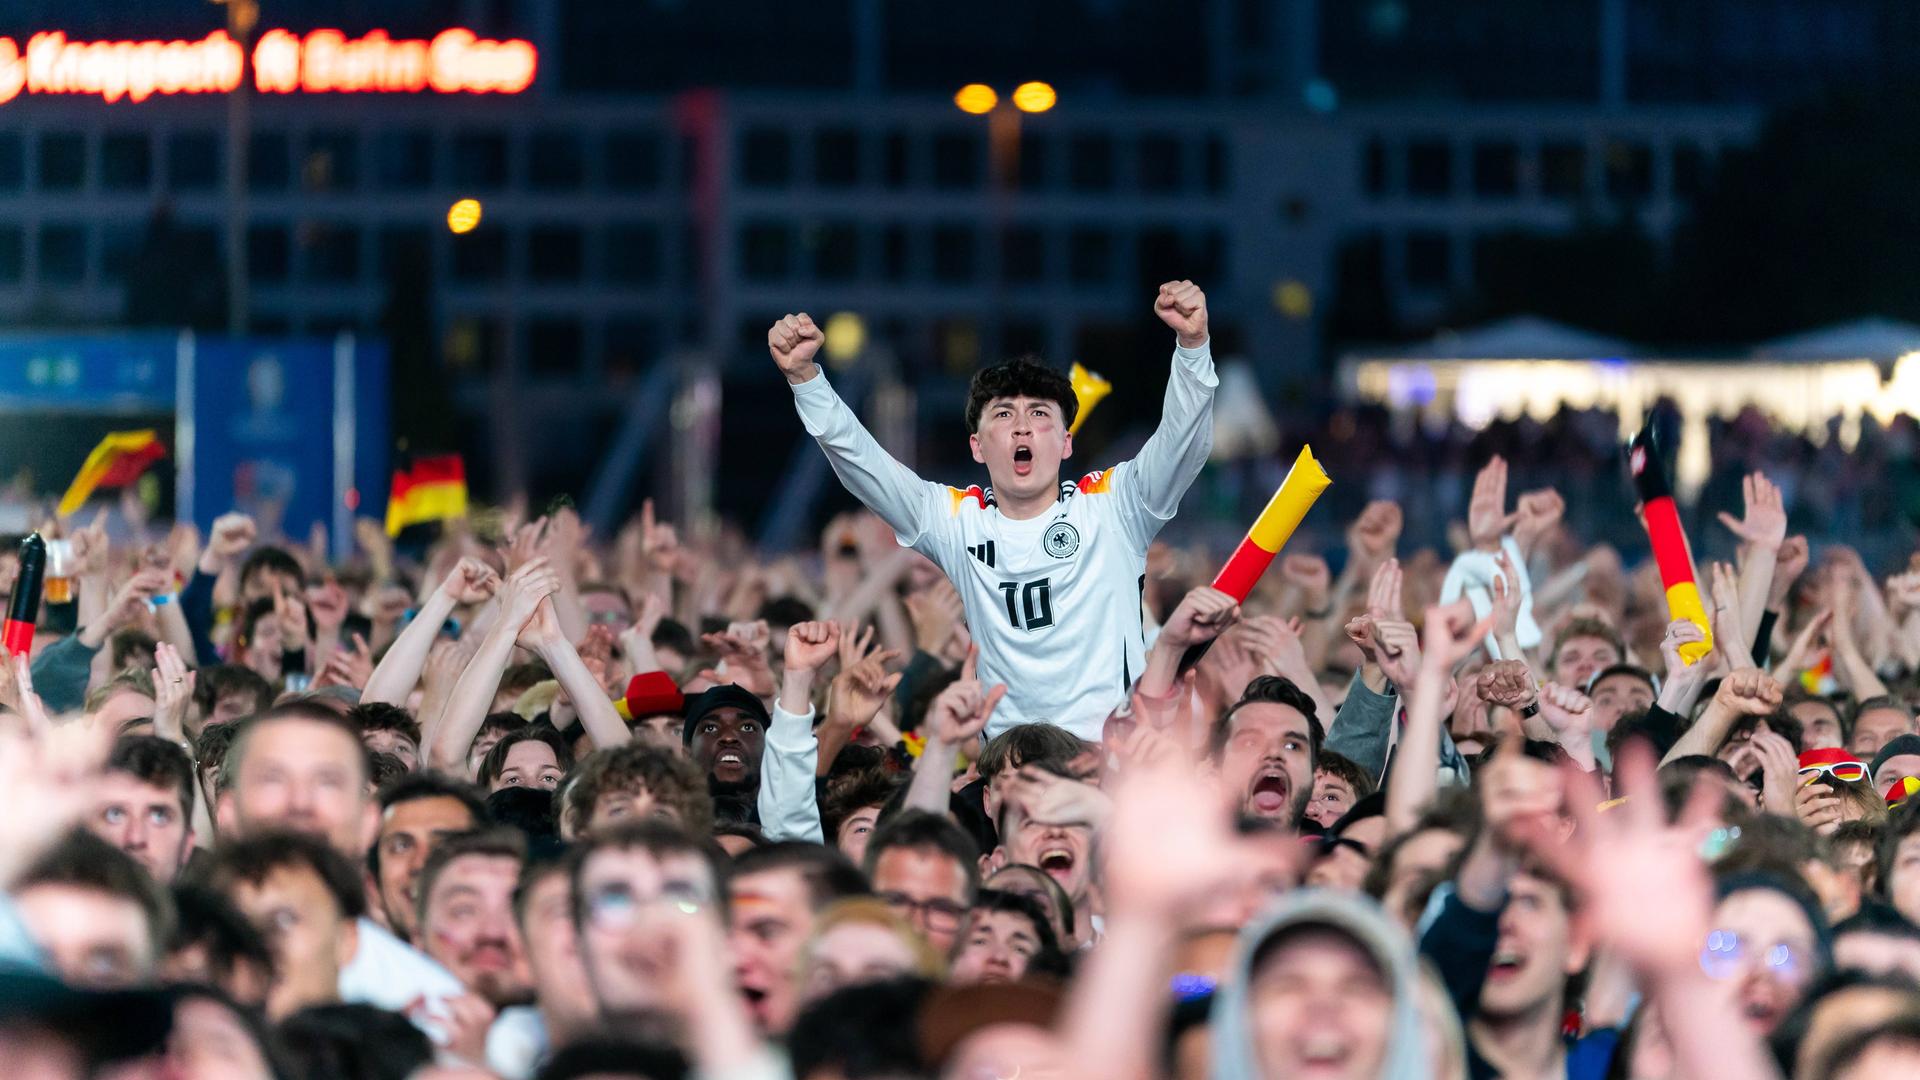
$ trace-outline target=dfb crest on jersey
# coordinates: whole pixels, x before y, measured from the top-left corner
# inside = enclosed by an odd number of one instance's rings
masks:
[[[1046,531],[1043,538],[1043,545],[1047,554],[1058,559],[1068,558],[1075,554],[1080,544],[1080,538],[1076,528],[1066,521],[1056,521]]]

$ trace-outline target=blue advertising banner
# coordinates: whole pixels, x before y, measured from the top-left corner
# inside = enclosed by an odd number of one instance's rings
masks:
[[[365,493],[376,508],[383,502],[387,477],[386,352],[383,344],[336,339],[199,339],[191,352],[191,409],[181,409],[178,441],[182,481],[178,491],[180,509],[204,529],[221,513],[233,508],[253,515],[268,532],[276,525],[290,538],[304,538],[316,522],[327,527],[336,551],[350,544],[354,511]]]

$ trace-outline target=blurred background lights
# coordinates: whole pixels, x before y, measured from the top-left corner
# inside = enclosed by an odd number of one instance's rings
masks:
[[[447,224],[450,231],[455,234],[465,234],[477,227],[482,215],[482,207],[478,200],[470,198],[463,198],[452,204],[447,213]]]
[[[977,115],[988,113],[998,104],[998,96],[992,88],[984,84],[975,83],[963,86],[954,96],[955,105],[964,112]]]
[[[1016,107],[1023,112],[1034,113],[1046,112],[1057,103],[1057,93],[1050,84],[1038,81],[1030,81],[1020,85],[1013,91],[1012,99]]]

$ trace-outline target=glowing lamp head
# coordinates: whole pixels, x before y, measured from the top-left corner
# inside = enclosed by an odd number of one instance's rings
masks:
[[[1049,83],[1038,81],[1031,81],[1019,85],[1012,94],[1012,99],[1015,105],[1020,111],[1030,113],[1043,113],[1054,107],[1057,102],[1057,93]]]
[[[447,226],[453,234],[466,234],[476,228],[482,218],[482,206],[478,200],[469,198],[459,200],[452,204],[447,213]]]
[[[954,103],[961,111],[971,114],[978,115],[990,112],[998,102],[997,93],[990,87],[984,84],[975,83],[963,86],[954,96]]]
[[[863,319],[855,313],[844,311],[833,314],[824,325],[824,348],[830,364],[836,367],[843,367],[857,358],[865,347],[866,329]]]

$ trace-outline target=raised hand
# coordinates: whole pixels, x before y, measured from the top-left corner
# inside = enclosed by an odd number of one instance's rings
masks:
[[[78,578],[100,578],[108,572],[110,548],[106,530],[106,508],[101,506],[90,525],[75,532],[70,540],[74,563],[71,575]]]
[[[1833,612],[1831,608],[1818,611],[1798,633],[1786,655],[1774,668],[1773,677],[1782,681],[1796,678],[1813,664],[1815,655],[1826,647],[1827,634],[1833,619]]]
[[[1475,693],[1488,704],[1517,711],[1535,702],[1539,694],[1526,663],[1518,660],[1502,660],[1491,663],[1481,670],[1475,682]]]
[[[1081,825],[1098,827],[1104,823],[1112,811],[1112,799],[1094,785],[1059,775],[1035,765],[1027,765],[1020,768],[1009,785],[1005,797],[1005,803],[1018,806],[1029,820],[1050,825],[1076,826]]]
[[[1565,501],[1554,488],[1544,488],[1535,491],[1524,493],[1519,497],[1512,527],[1516,542],[1523,551],[1531,551],[1560,521],[1564,515]]]
[[[1418,632],[1411,623],[1400,618],[1374,621],[1374,634],[1378,664],[1389,681],[1397,688],[1404,690],[1412,686],[1421,665],[1421,653]]]
[[[1503,457],[1495,454],[1476,475],[1469,506],[1468,528],[1470,541],[1477,550],[1492,552],[1499,548],[1501,539],[1519,518],[1518,514],[1508,514],[1505,509],[1509,467]]]
[[[1766,673],[1756,668],[1746,668],[1734,671],[1722,680],[1714,699],[1716,704],[1738,715],[1764,716],[1778,708],[1782,700],[1782,686]]]
[[[1404,620],[1404,574],[1397,558],[1387,558],[1376,568],[1370,583],[1367,605],[1367,613],[1377,619]]]
[[[818,371],[814,358],[824,341],[824,334],[807,313],[789,314],[773,324],[768,333],[769,348],[775,362],[790,383],[802,383],[811,380]]]
[[[885,666],[900,657],[895,650],[882,650],[841,671],[830,684],[828,719],[850,730],[872,723],[880,713],[888,697],[903,679],[903,672],[888,673]]]
[[[374,669],[371,651],[364,637],[355,633],[352,648],[336,648],[328,655],[322,670],[314,680],[313,686],[317,688],[332,685],[351,687],[357,689],[366,688]]]
[[[640,535],[640,554],[647,569],[655,573],[671,575],[679,566],[681,553],[676,531],[671,524],[658,522],[656,518],[653,500],[649,498],[644,500],[642,505]]]
[[[1556,683],[1549,683],[1540,689],[1537,700],[1540,716],[1563,743],[1586,737],[1591,730],[1592,699],[1577,689]],[[1592,754],[1589,742],[1585,749],[1587,754]]]
[[[841,669],[845,670],[859,663],[875,651],[873,626],[869,625],[860,628],[857,633],[850,628],[843,628],[839,644],[839,657]]]
[[[1208,586],[1192,589],[1176,607],[1161,630],[1161,637],[1172,647],[1184,649],[1213,639],[1237,622],[1240,616],[1240,605],[1230,595]]]
[[[1821,784],[1810,784],[1795,788],[1793,809],[1804,825],[1822,835],[1829,835],[1836,831],[1844,819],[1844,801],[1828,787]]]
[[[1724,510],[1718,514],[1719,521],[1745,543],[1771,548],[1779,548],[1786,538],[1787,517],[1781,492],[1764,474],[1756,471],[1743,479],[1745,517],[1738,520]]]
[[[945,746],[957,748],[980,736],[994,709],[1007,692],[1004,684],[986,688],[977,679],[978,650],[970,651],[962,667],[960,677],[938,696],[929,707],[927,717],[931,736]]]
[[[1779,547],[1773,576],[1768,593],[1767,608],[1774,610],[1781,610],[1793,585],[1807,568],[1810,558],[1810,549],[1806,536],[1792,536],[1786,538]]]
[[[471,557],[463,557],[447,575],[442,584],[442,588],[457,605],[469,605],[481,603],[493,597],[501,584],[499,574],[479,559]]]
[[[1396,544],[1403,527],[1403,514],[1398,504],[1388,500],[1375,500],[1367,504],[1347,532],[1347,540],[1350,553],[1364,566],[1375,566],[1393,557]]]
[[[1664,676],[1661,682],[1660,704],[1671,712],[1683,715],[1705,681],[1708,664],[1689,664],[1679,651],[1682,646],[1705,642],[1705,632],[1689,619],[1676,619],[1669,622],[1660,645],[1660,652],[1664,666]]]
[[[153,597],[166,590],[172,583],[171,575],[164,570],[150,569],[140,571],[127,580],[110,602],[104,620],[111,626],[123,626],[139,618],[146,610]]]
[[[1495,558],[1500,572],[1493,579],[1490,591],[1493,628],[1498,640],[1517,643],[1517,629],[1521,595],[1518,584],[1518,574],[1507,552],[1502,548]]]
[[[547,553],[545,536],[548,519],[544,516],[514,528],[508,544],[501,552],[507,571],[511,574],[538,558],[544,559]]]
[[[1280,569],[1283,579],[1289,584],[1301,590],[1306,602],[1308,612],[1320,612],[1328,608],[1331,586],[1331,575],[1327,562],[1319,556],[1302,554],[1290,554],[1283,557]]]
[[[165,641],[155,646],[155,668],[152,673],[155,696],[154,728],[158,735],[176,741],[185,737],[185,722],[192,703],[195,673],[189,670],[176,649]]]
[[[906,598],[905,605],[914,631],[916,648],[932,656],[940,656],[964,621],[964,606],[957,589],[949,580],[942,579],[929,588],[909,594]]]
[[[256,537],[256,525],[251,517],[237,512],[220,515],[214,522],[205,547],[200,556],[199,569],[210,575],[216,575],[253,545]]]
[[[814,672],[837,655],[840,631],[837,623],[829,621],[795,623],[789,630],[784,648],[783,665],[786,672]]]
[[[541,602],[559,590],[559,577],[544,557],[537,557],[519,565],[510,575],[500,590],[500,618],[513,627],[523,627],[533,619]]]
[[[1179,344],[1183,348],[1196,349],[1208,342],[1208,318],[1205,293],[1189,279],[1162,284],[1153,306],[1161,321],[1174,330]]]
[[[1759,764],[1763,775],[1762,801],[1765,812],[1791,817],[1796,814],[1798,781],[1798,758],[1791,745],[1784,737],[1770,730],[1756,729],[1746,744]]]
[[[1449,604],[1429,608],[1426,613],[1423,646],[1423,669],[1446,673],[1479,647],[1492,623],[1492,615],[1476,621],[1471,600],[1462,598]]]

